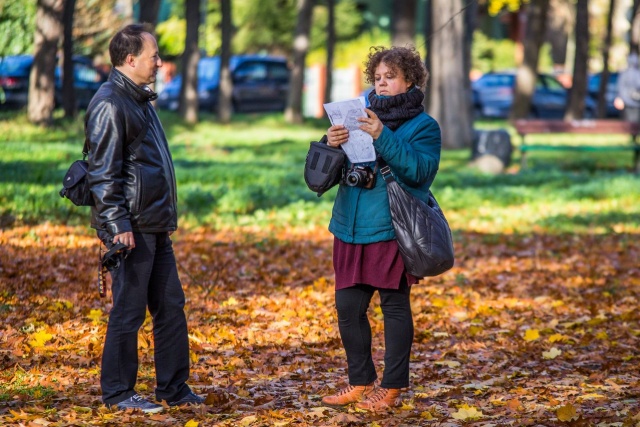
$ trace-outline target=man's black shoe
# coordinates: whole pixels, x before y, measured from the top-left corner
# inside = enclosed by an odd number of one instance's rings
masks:
[[[202,404],[205,402],[205,398],[197,395],[191,390],[189,393],[177,401],[167,402],[168,406],[180,406],[185,405]]]
[[[135,409],[139,410],[145,413],[158,413],[163,411],[163,406],[153,403],[139,395],[140,394],[135,394],[129,398],[114,405],[106,405],[111,408],[115,406],[118,410]]]

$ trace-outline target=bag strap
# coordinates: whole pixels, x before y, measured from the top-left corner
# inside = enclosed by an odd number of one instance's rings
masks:
[[[391,172],[390,166],[388,165],[384,159],[380,156],[379,156],[377,160],[377,166],[381,169],[379,169],[382,176],[386,183],[389,183],[395,181],[395,179]]]
[[[135,140],[127,147],[133,153],[137,147],[140,143],[146,134],[148,130],[149,126],[148,109],[148,103],[145,103],[145,119],[143,127],[141,131],[137,136]],[[89,142],[86,137],[85,140],[82,152],[83,156],[83,160],[85,160],[89,152]]]
[[[135,152],[147,132],[149,127],[148,110],[148,103],[149,102],[145,103],[145,121],[143,127],[143,128],[136,138],[127,148],[130,152],[131,153]]]

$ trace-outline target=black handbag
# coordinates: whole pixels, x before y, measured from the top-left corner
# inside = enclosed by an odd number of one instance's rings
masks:
[[[318,197],[340,182],[343,172],[344,165],[346,160],[346,155],[342,149],[331,147],[327,145],[327,138],[325,134],[319,142],[314,141],[310,143],[310,147],[305,160],[304,177],[306,184],[310,190],[316,192]]]
[[[68,199],[77,206],[94,206],[95,204],[91,193],[87,175],[88,169],[88,162],[85,160],[89,152],[88,140],[85,140],[82,152],[83,154],[83,160],[74,161],[66,173],[63,179],[63,187],[59,192],[60,197]],[[146,134],[148,129],[148,115],[147,106],[145,106],[145,122],[140,133],[136,138],[127,148],[130,152],[134,152],[138,145]]]
[[[439,275],[454,267],[454,252],[452,234],[448,223],[433,194],[429,190],[429,199],[428,203],[418,199],[403,189],[394,178],[388,165],[380,160],[381,167],[380,171],[386,183],[392,221],[400,253],[408,273],[419,278]]]

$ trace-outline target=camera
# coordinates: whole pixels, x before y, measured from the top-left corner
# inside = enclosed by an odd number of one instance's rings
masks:
[[[371,167],[365,166],[353,166],[345,172],[344,183],[349,186],[354,187],[360,187],[370,189],[375,186],[375,174]]]

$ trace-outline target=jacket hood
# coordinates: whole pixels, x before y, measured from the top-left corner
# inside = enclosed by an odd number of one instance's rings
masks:
[[[142,102],[153,101],[157,99],[158,95],[147,86],[138,86],[133,81],[120,71],[113,67],[109,76],[109,81],[133,96],[137,101]]]

